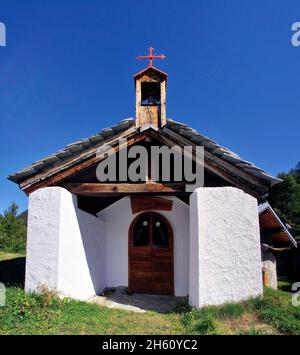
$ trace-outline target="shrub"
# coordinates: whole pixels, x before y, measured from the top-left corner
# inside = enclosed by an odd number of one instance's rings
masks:
[[[198,310],[193,308],[188,312],[182,314],[181,320],[184,326],[188,331],[188,332],[200,334],[200,335],[211,334],[216,330],[216,324],[214,320],[213,314],[210,312],[209,308],[205,308]]]
[[[206,335],[212,333],[216,330],[216,325],[214,320],[212,316],[208,315],[206,315],[206,316],[195,324],[195,330],[201,335]]]
[[[44,287],[41,287],[38,293],[25,294],[23,290],[18,288],[13,291],[13,297],[9,297],[7,301],[6,307],[12,317],[12,322],[23,322],[28,320],[32,320],[37,321],[46,320],[52,317],[57,314],[58,309],[61,302],[58,298],[54,292],[48,290]]]

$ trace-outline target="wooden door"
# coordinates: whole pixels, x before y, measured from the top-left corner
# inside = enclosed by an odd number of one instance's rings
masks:
[[[163,294],[174,295],[174,289],[173,233],[170,225],[166,218],[159,214],[154,212],[147,212],[141,214],[135,218],[130,227],[129,232],[129,291],[139,293]]]

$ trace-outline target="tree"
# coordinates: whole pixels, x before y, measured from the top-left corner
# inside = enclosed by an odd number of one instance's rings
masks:
[[[277,176],[282,179],[283,182],[274,186],[270,193],[269,200],[270,204],[276,209],[282,218],[292,226],[293,230],[293,234],[296,236],[300,236],[300,161],[293,170],[292,168],[288,173],[281,173]]]
[[[293,175],[296,180],[299,185],[300,183],[300,161],[299,161],[294,169],[292,169],[290,173]]]
[[[7,252],[24,252],[26,245],[26,227],[25,223],[23,219],[18,218],[18,206],[14,201],[9,208],[4,211],[3,215],[0,215],[0,249],[1,249]]]

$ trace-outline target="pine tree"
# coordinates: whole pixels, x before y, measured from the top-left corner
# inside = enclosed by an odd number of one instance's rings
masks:
[[[270,203],[285,221],[289,223],[292,227],[292,232],[295,237],[300,237],[300,161],[293,170],[291,170],[287,173],[281,173],[277,176],[283,180],[283,182],[279,184],[274,186],[268,199]]]
[[[26,226],[24,220],[18,218],[18,206],[14,201],[9,208],[4,211],[3,215],[0,215],[0,249],[1,249],[7,252],[24,252],[26,245]]]

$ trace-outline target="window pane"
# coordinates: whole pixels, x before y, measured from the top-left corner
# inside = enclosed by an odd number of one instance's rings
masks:
[[[138,221],[136,225],[134,230],[133,241],[134,246],[145,246],[149,245],[149,216],[147,215],[143,215]]]
[[[168,230],[166,223],[158,217],[156,215],[153,219],[153,246],[156,247],[168,247],[169,243],[169,239]]]

